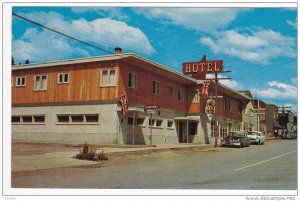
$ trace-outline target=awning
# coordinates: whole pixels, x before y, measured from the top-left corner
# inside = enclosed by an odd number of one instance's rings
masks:
[[[193,121],[200,121],[200,119],[195,117],[176,117],[173,119],[178,120],[183,120],[188,121],[186,120]]]

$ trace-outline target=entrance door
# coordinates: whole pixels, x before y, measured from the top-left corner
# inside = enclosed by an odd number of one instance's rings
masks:
[[[177,134],[179,139],[179,143],[185,143],[186,141],[186,123],[183,121],[178,121],[177,124]]]

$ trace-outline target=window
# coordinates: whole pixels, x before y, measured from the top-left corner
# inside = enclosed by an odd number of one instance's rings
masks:
[[[215,123],[213,120],[211,123],[211,137],[215,137]]]
[[[133,73],[129,73],[128,86],[128,87],[133,89],[137,89],[137,85],[138,87],[137,82],[137,75]]]
[[[157,127],[161,127],[162,126],[162,122],[164,121],[160,120],[156,120],[156,125]]]
[[[191,91],[190,95],[190,99],[191,103],[199,103],[199,97],[197,89],[196,91]]]
[[[84,118],[83,115],[71,115],[72,122],[76,122],[74,123],[80,122],[78,123],[83,122],[84,122]]]
[[[107,70],[101,70],[100,77],[100,86],[115,86],[116,84],[116,70],[114,69],[111,69]]]
[[[171,86],[167,86],[167,93],[171,95],[173,94],[173,87]]]
[[[57,118],[59,123],[69,123],[69,115],[58,115]]]
[[[57,122],[63,124],[98,124],[99,120],[99,114],[58,114],[57,117]]]
[[[138,126],[139,125],[143,125],[144,124],[144,120],[146,119],[143,118],[138,118],[137,121]]]
[[[183,101],[184,99],[184,93],[183,89],[178,89],[178,99],[179,101]]]
[[[167,127],[170,128],[174,127],[173,126],[173,121],[168,120],[170,121],[167,122]]]
[[[93,115],[85,115],[86,119],[86,122],[94,123],[99,121],[99,115],[95,115],[97,114]]]
[[[39,75],[35,76],[35,79],[34,90],[47,90],[47,75]]]
[[[228,98],[224,97],[224,111],[227,110],[227,99]]]
[[[24,76],[19,76],[21,77],[17,77],[16,82],[16,86],[18,87],[25,86],[26,82],[26,77]]]
[[[44,123],[45,121],[45,116],[43,115],[39,115],[41,116],[33,116],[35,124],[36,123]]]
[[[12,118],[11,123],[16,124],[40,124],[45,122],[45,115],[13,115]]]
[[[19,116],[12,116],[12,118],[11,122],[14,123],[20,123],[21,121],[21,117]]]
[[[22,116],[23,123],[32,123],[32,116]]]
[[[135,125],[143,125],[144,123],[144,118],[138,117],[139,118],[135,118]],[[133,117],[128,117],[128,123],[129,125],[133,125]]]
[[[154,119],[150,120],[152,119],[149,119],[149,126],[154,126],[155,122],[155,120]]]
[[[229,107],[230,111],[233,111],[234,109],[234,100],[229,100]]]
[[[197,133],[197,129],[198,123],[194,121],[190,122],[189,121],[188,134],[191,135],[196,135]]]
[[[160,94],[160,83],[157,81],[153,81],[153,94],[157,96],[161,95]]]
[[[69,83],[69,73],[59,73],[58,76],[58,83],[62,84],[63,83]]]

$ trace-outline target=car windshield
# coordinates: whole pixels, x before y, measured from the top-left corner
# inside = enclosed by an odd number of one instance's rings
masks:
[[[244,134],[240,132],[231,132],[230,131],[229,136],[244,136]]]
[[[256,135],[261,136],[264,135],[260,132],[248,132],[248,135]]]

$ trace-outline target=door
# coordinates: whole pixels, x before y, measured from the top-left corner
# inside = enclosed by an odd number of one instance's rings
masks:
[[[179,143],[185,143],[186,141],[186,123],[183,121],[178,121],[177,124],[177,132]]]

